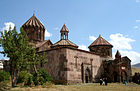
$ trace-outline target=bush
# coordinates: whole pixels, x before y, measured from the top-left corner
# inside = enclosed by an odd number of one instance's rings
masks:
[[[43,77],[38,73],[34,73],[33,75],[33,79],[34,85],[44,85],[42,84],[46,82],[45,81]]]
[[[23,83],[25,78],[25,73],[26,75],[27,71],[21,71],[20,73],[19,71],[18,80],[17,78],[17,83]]]
[[[33,75],[29,73],[26,73],[24,81],[24,85],[26,85],[31,86],[31,85],[33,82],[32,78],[33,80]]]
[[[46,72],[46,70],[41,68],[41,70],[40,68],[37,72],[39,73],[33,73],[33,80],[35,85],[43,85],[44,83],[49,82],[53,80],[51,76]]]
[[[47,82],[49,82],[53,80],[53,78],[48,74],[46,70],[41,68],[41,69],[38,70],[38,73],[43,77],[45,82],[49,81]]]
[[[33,79],[33,75],[26,71],[21,71],[19,74],[17,81],[17,83],[24,83],[24,85],[29,85],[30,86],[33,82],[32,77]]]
[[[47,73],[45,69],[39,69],[36,74],[34,71],[33,75],[26,71],[21,71],[19,74],[17,81],[17,83],[24,83],[24,85],[28,85],[28,86],[32,85],[33,82],[35,86],[36,85],[42,85],[47,82],[49,82],[53,80],[51,76]]]
[[[0,82],[5,81],[10,81],[10,74],[9,73],[2,70],[0,70]]]
[[[140,84],[140,73],[134,73],[136,74],[132,77],[132,81],[135,83]]]

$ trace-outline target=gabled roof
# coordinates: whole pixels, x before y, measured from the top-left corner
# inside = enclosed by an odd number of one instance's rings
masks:
[[[78,46],[70,41],[68,40],[62,39],[60,40],[53,45],[52,46],[52,47],[61,46],[71,46],[77,48],[78,48]]]
[[[60,31],[61,32],[69,32],[69,31],[66,26],[65,24],[64,24]]]
[[[52,46],[52,42],[49,40],[45,40],[41,42],[37,42],[39,43],[35,44],[35,48],[39,48],[40,47],[46,43],[48,43],[49,42]]]
[[[109,46],[113,47],[113,45],[112,45],[107,41],[103,38],[102,38],[100,34],[99,36],[89,47],[90,49],[90,47],[102,45]]]
[[[131,61],[127,56],[123,56],[125,57],[122,57],[122,61],[127,60],[131,62]]]
[[[26,23],[21,26],[24,27],[30,27],[28,26],[32,27],[36,27],[40,28],[45,29],[45,28],[41,22],[36,18],[35,14],[33,14],[33,15]]]

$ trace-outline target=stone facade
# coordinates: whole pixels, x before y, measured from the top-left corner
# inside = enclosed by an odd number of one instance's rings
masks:
[[[90,82],[95,82],[100,78],[103,71],[103,67],[102,63],[103,59],[99,58],[101,57],[90,52],[78,49],[75,49],[67,47],[64,47],[62,48],[51,49],[44,52],[46,52],[46,57],[48,61],[46,65],[45,63],[43,66],[54,79],[55,80],[64,80],[68,83],[73,83]]]
[[[67,64],[67,68],[69,69],[67,72],[67,79],[69,83],[74,82],[92,82],[96,80],[96,79],[100,77],[101,71],[102,70],[98,70],[101,68],[102,59],[101,61],[100,56],[94,55],[92,53],[80,50],[79,49],[75,50],[67,48],[67,57],[66,57],[68,60]]]
[[[107,73],[103,75],[109,78],[107,79],[111,82],[124,82],[126,80],[128,82],[132,80],[131,75],[132,75],[131,72],[131,61],[127,56],[123,57],[122,58],[121,55],[117,56],[116,57],[114,60],[108,60],[104,61],[104,71],[105,69],[104,73]],[[117,50],[117,52],[116,55],[118,52]]]
[[[45,68],[48,72],[53,78],[55,80],[59,80],[64,81],[68,84],[75,83],[81,83],[98,82],[100,78],[104,77],[108,77],[111,81],[120,81],[120,78],[124,80],[130,80],[131,72],[131,62],[129,58],[128,57],[124,57],[120,58],[120,56],[116,56],[116,58],[114,59],[112,59],[112,50],[113,46],[107,41],[100,36],[89,46],[90,51],[86,51],[84,50],[78,49],[78,46],[69,40],[68,37],[69,30],[67,28],[65,23],[60,31],[60,33],[61,39],[57,42],[53,44],[50,40],[44,40],[44,29],[45,29],[35,16],[33,14],[33,18],[29,19],[23,26],[28,35],[30,42],[34,42],[37,50],[37,53],[41,55],[44,51],[46,55],[46,59],[49,61],[45,64],[41,64],[41,67]],[[28,21],[37,22],[39,23],[35,24]],[[39,33],[33,34],[35,33],[31,33],[31,31],[37,32]],[[38,28],[41,29],[43,30],[38,30]],[[114,78],[111,79],[112,75]],[[29,26],[30,30],[28,30],[28,28]],[[118,74],[116,75],[114,76],[114,74]],[[33,41],[37,41],[38,42],[35,42]]]

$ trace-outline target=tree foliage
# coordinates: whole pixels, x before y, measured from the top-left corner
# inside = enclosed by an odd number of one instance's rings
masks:
[[[32,65],[34,69],[34,71],[37,71],[36,66],[41,61],[45,60],[45,57],[41,56],[39,56],[36,52],[35,48],[34,48],[29,44],[27,36],[25,32],[21,27],[20,32],[20,33],[17,32],[16,27],[12,30],[10,28],[9,31],[7,31],[1,32],[0,45],[1,46],[2,46],[4,51],[0,52],[11,59],[9,61],[10,67],[10,71],[12,87],[14,87],[16,84],[17,78],[20,70],[21,71],[29,69],[29,66]]]
[[[2,70],[0,70],[0,82],[5,81],[10,81],[10,74],[9,73]]]

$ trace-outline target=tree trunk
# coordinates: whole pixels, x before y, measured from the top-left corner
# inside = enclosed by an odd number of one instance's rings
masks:
[[[37,69],[35,63],[33,66],[35,73],[37,73]]]
[[[17,75],[18,71],[15,67],[15,64],[12,63],[15,63],[11,61],[10,71],[11,69],[10,73],[11,71],[11,79],[12,87],[15,87],[16,85],[17,79]]]
[[[12,86],[13,87],[17,86],[16,85],[16,79],[15,72],[13,71],[11,76]]]

